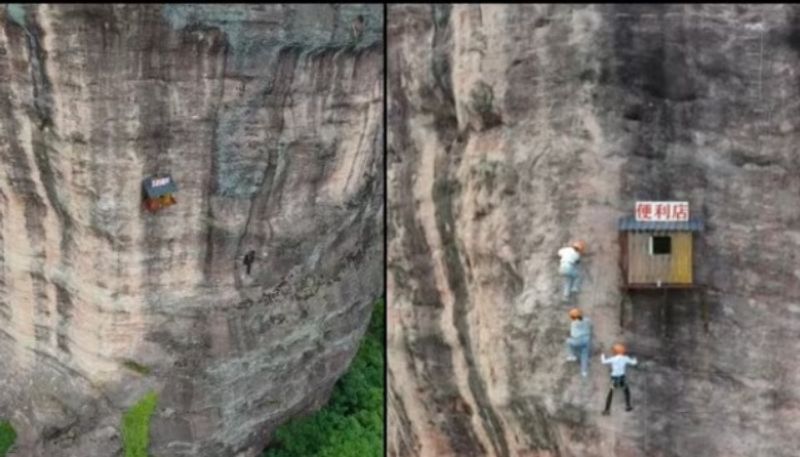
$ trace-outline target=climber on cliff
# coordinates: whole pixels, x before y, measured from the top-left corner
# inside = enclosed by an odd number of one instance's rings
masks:
[[[560,265],[559,272],[564,278],[563,298],[567,301],[572,293],[579,293],[581,278],[580,264],[581,256],[584,252],[586,247],[584,241],[575,241],[569,246],[561,248],[558,252],[560,259]]]
[[[352,35],[353,40],[357,42],[363,34],[365,26],[364,16],[359,14],[356,18],[353,19],[351,26]]]
[[[605,407],[602,413],[604,415],[609,415],[613,394],[615,388],[623,388],[625,397],[626,407],[626,411],[632,411],[629,388],[625,376],[626,366],[630,365],[634,366],[638,364],[636,359],[625,355],[626,350],[624,345],[617,343],[613,347],[614,356],[607,359],[603,353],[601,353],[601,360],[603,364],[611,365],[611,385],[606,400]]]
[[[244,257],[243,262],[246,267],[246,272],[249,276],[251,271],[251,266],[255,259],[255,252],[254,250],[250,250]]]
[[[589,318],[585,319],[581,310],[577,308],[573,308],[569,313],[570,319],[572,320],[570,330],[570,336],[566,341],[567,348],[568,352],[567,361],[571,362],[576,361],[580,358],[581,376],[586,378],[588,374],[588,365],[591,352],[592,327]]]

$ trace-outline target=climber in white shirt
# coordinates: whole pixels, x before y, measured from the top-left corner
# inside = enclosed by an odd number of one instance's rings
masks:
[[[571,293],[579,293],[581,277],[580,266],[581,255],[585,250],[585,243],[582,241],[575,241],[569,246],[562,248],[557,252],[560,259],[559,273],[564,277],[564,282],[563,295],[564,299],[569,299]]]
[[[605,407],[603,411],[603,415],[610,415],[610,410],[614,388],[622,387],[624,391],[626,406],[626,411],[630,411],[633,409],[631,405],[629,388],[625,377],[626,367],[630,365],[634,366],[638,363],[636,359],[625,355],[625,347],[621,344],[615,344],[613,347],[614,357],[607,358],[601,352],[601,363],[611,365],[611,385],[606,400]]]

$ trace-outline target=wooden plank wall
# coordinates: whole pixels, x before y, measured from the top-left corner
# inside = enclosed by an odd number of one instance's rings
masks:
[[[661,232],[638,233],[632,232],[627,235],[628,284],[654,284],[660,279],[663,284],[673,283],[688,284],[692,283],[692,242],[691,233]],[[650,236],[670,236],[672,240],[672,255],[649,255]]]
[[[692,284],[692,234],[688,232],[672,233],[672,247],[673,251],[672,276],[671,282],[675,283]]]

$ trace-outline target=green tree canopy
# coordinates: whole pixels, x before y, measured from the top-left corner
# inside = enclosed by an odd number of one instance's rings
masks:
[[[291,421],[278,429],[272,446],[265,452],[264,457],[383,457],[384,444],[384,388],[385,306],[382,299],[374,307],[367,333],[353,362],[347,373],[337,382],[328,405],[312,416]]]

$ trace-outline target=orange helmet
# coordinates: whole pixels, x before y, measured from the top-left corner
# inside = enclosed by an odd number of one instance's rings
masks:
[[[612,349],[615,355],[623,355],[626,351],[626,347],[622,344],[618,343],[614,345]]]
[[[581,253],[585,252],[586,245],[584,241],[578,240],[579,241],[574,241],[571,245],[574,249]]]
[[[580,309],[576,308],[574,308],[570,310],[569,313],[570,318],[575,319],[581,318],[582,317],[582,313]]]

